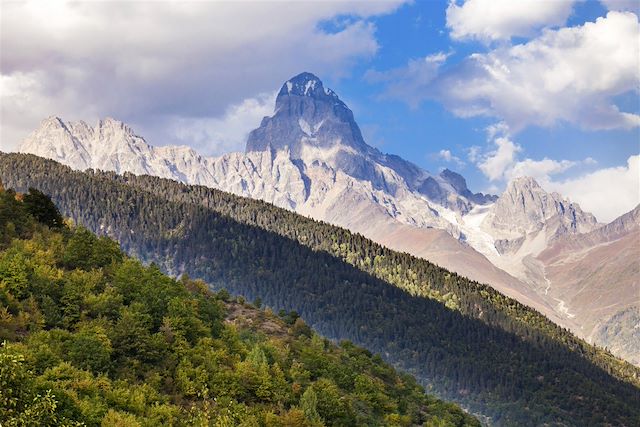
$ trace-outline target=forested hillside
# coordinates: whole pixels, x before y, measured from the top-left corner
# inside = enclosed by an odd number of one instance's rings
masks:
[[[295,313],[280,313],[280,317],[229,297],[226,291],[212,293],[202,281],[183,277],[179,282],[164,275],[154,266],[147,267],[123,254],[116,243],[107,238],[98,238],[84,228],[67,228],[51,200],[35,189],[24,195],[0,189],[0,399],[0,426],[102,425],[106,426],[169,425],[266,426],[428,425],[479,426],[478,422],[454,405],[429,397],[410,375],[398,374],[378,357],[346,341],[337,346],[313,332]]]
[[[266,204],[202,187],[192,187],[157,178],[74,172],[54,162],[24,155],[1,155],[0,160],[0,179],[21,190],[33,185],[50,194],[65,214],[95,231],[115,237],[127,252],[154,263],[175,276],[186,272],[209,283],[215,289],[226,288],[233,293],[260,299],[275,310],[295,310],[323,335],[333,339],[349,339],[381,355],[396,366],[410,372],[439,395],[459,401],[472,410],[490,416],[495,424],[512,425],[562,424],[567,425],[637,425],[640,421],[640,398],[637,369],[580,340],[533,311],[485,286],[458,276],[418,258],[394,252],[340,228],[316,222]]]

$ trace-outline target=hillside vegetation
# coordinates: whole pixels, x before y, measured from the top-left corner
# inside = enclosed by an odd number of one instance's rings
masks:
[[[187,186],[158,178],[75,172],[54,162],[24,155],[1,155],[0,175],[5,182],[22,190],[34,185],[52,196],[65,214],[94,231],[115,237],[126,251],[176,276],[185,272],[206,282],[215,289],[227,288],[231,293],[259,299],[275,310],[296,310],[312,327],[333,340],[347,339],[365,347],[413,375],[437,395],[460,402],[474,412],[489,416],[496,425],[638,425],[640,421],[640,394],[637,369],[571,335],[536,312],[486,286],[468,280],[421,259],[397,253],[343,229],[301,217],[268,204],[201,187]]]
[[[410,375],[400,375],[378,357],[346,341],[337,346],[313,332],[295,313],[280,313],[280,317],[229,297],[226,291],[212,293],[202,281],[183,277],[179,282],[164,275],[154,266],[147,267],[123,254],[116,243],[105,237],[99,238],[83,228],[67,228],[52,201],[35,189],[24,195],[0,189],[0,388],[0,426],[64,425],[147,426],[166,425],[268,426],[378,425],[479,426],[478,422],[455,406],[429,397]]]

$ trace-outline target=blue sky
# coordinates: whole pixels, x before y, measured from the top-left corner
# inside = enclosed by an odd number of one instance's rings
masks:
[[[386,70],[404,66],[409,59],[425,57],[440,52],[452,52],[447,61],[449,66],[460,62],[473,53],[489,51],[492,47],[475,40],[452,40],[446,25],[447,2],[423,1],[405,5],[394,13],[374,18],[380,49],[371,60],[358,64],[350,77],[326,82],[350,103],[369,143],[384,151],[398,154],[417,163],[428,170],[437,171],[446,167],[462,172],[473,189],[477,191],[501,187],[502,182],[492,183],[468,158],[468,149],[472,146],[487,146],[486,128],[497,121],[499,117],[459,118],[439,102],[434,100],[423,101],[417,106],[411,106],[401,100],[382,97],[384,87],[380,84],[364,81],[363,77],[369,69]],[[561,122],[549,127],[530,125],[512,137],[522,147],[521,156],[535,159],[552,158],[579,162],[590,157],[598,163],[577,165],[558,175],[558,178],[572,177],[600,168],[624,165],[628,158],[640,152],[640,134],[639,129],[585,130],[574,124]],[[566,26],[580,26],[606,15],[607,10],[600,2],[588,1],[575,4]],[[640,113],[640,103],[637,92],[628,92],[615,101],[625,111]],[[447,161],[437,154],[442,150],[448,150],[462,162]],[[518,37],[512,44],[526,43],[530,38]]]
[[[11,150],[46,117],[55,115],[67,120],[83,120],[91,123],[108,116],[124,121],[152,145],[185,144],[209,156],[243,149],[247,133],[258,125],[262,117],[272,113],[275,94],[286,79],[302,71],[313,71],[353,109],[368,142],[385,152],[397,154],[435,173],[445,167],[462,172],[473,191],[502,192],[509,180],[518,175],[532,175],[549,191],[557,191],[608,221],[640,204],[640,46],[639,3],[635,0],[527,0],[385,1],[209,2],[205,1],[105,2],[70,2],[62,0],[0,3],[0,150]]]

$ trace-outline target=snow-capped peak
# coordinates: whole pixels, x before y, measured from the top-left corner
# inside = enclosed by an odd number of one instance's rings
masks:
[[[325,92],[322,82],[318,77],[311,73],[307,72],[303,72],[289,79],[283,86],[280,92],[281,95],[314,96],[320,94],[324,94]]]

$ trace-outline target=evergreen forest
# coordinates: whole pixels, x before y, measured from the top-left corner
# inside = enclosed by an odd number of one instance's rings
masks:
[[[640,376],[639,369],[580,339],[533,310],[483,284],[474,282],[422,259],[388,249],[349,231],[304,217],[263,202],[243,198],[205,187],[189,186],[160,178],[93,171],[78,172],[54,162],[28,155],[3,153],[0,157],[0,177],[7,186],[25,192],[32,186],[50,196],[66,217],[100,235],[115,239],[127,254],[137,258],[160,276],[160,270],[177,279],[185,274],[204,281],[216,293],[224,289],[268,307],[272,312],[296,313],[323,336],[337,343],[346,339],[378,355],[394,367],[415,376],[427,390],[441,398],[454,401],[496,425],[640,425]],[[160,284],[154,292],[165,292]]]
[[[202,280],[193,280],[185,275],[177,281],[165,275],[154,265],[146,266],[122,253],[117,243],[106,237],[98,237],[83,227],[68,227],[50,198],[33,188],[24,194],[0,188],[0,425],[5,426],[318,426],[384,425],[389,426],[479,426],[479,422],[456,406],[428,396],[410,375],[398,373],[377,356],[344,340],[337,346],[316,333],[294,312],[273,313],[223,290],[213,293]]]

